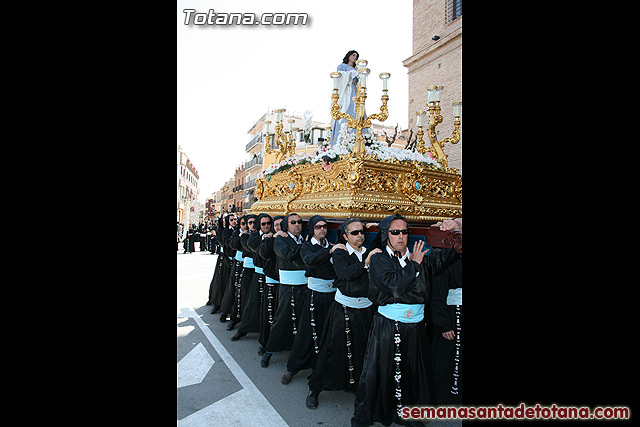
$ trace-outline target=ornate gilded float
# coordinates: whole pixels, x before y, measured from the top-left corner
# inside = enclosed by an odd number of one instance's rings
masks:
[[[394,213],[400,213],[412,222],[426,224],[454,217],[462,218],[462,178],[456,169],[447,167],[446,155],[442,149],[445,142],[456,143],[460,140],[460,102],[454,105],[455,122],[453,136],[443,141],[437,141],[435,128],[442,120],[439,107],[441,86],[431,86],[428,90],[428,102],[427,132],[430,144],[425,146],[423,126],[427,111],[418,112],[418,140],[413,158],[419,157],[422,161],[381,156],[382,147],[377,148],[371,138],[367,142],[362,130],[371,126],[371,119],[385,121],[388,115],[387,103],[388,99],[386,82],[390,73],[381,73],[380,77],[383,81],[383,91],[381,113],[365,116],[366,80],[370,70],[366,68],[366,61],[358,61],[360,68],[358,92],[354,98],[356,117],[339,112],[337,81],[341,74],[337,72],[331,73],[334,83],[331,114],[335,120],[347,119],[347,126],[356,131],[348,150],[335,154],[333,162],[327,171],[320,163],[312,163],[309,159],[258,179],[256,193],[258,201],[253,204],[251,211],[279,215],[295,212],[305,219],[318,213],[328,219],[343,219],[353,217],[375,221]],[[295,142],[282,131],[282,110],[278,110],[274,138],[283,159],[295,156]],[[271,146],[267,122],[266,127],[266,146]]]

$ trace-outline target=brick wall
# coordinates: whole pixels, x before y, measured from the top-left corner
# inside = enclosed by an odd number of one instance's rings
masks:
[[[462,101],[462,16],[449,23],[445,23],[445,8],[446,0],[413,0],[413,55],[402,63],[408,68],[409,94],[408,119],[409,128],[417,132],[415,111],[426,110],[427,86],[436,85],[444,86],[441,98],[441,114],[445,120],[436,128],[439,140],[450,137],[453,129],[453,102]],[[457,145],[446,144],[444,150],[448,157],[449,166],[460,169],[462,174],[462,147],[464,136],[464,129],[461,125],[461,141]],[[436,35],[440,36],[438,40],[431,39]]]

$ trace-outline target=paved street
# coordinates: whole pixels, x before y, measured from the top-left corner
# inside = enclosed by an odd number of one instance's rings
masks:
[[[181,244],[177,256],[177,417],[179,427],[213,425],[236,426],[290,426],[294,427],[349,426],[353,410],[354,395],[346,392],[322,392],[319,397],[319,406],[315,411],[305,407],[305,399],[308,392],[307,377],[312,370],[300,371],[288,385],[281,385],[280,379],[285,370],[289,351],[274,355],[268,368],[261,368],[258,352],[257,333],[250,333],[235,343],[230,340],[235,331],[226,331],[227,323],[219,323],[220,314],[210,315],[211,306],[205,306],[217,256],[205,251],[184,254]],[[461,426],[459,421],[432,421],[430,426],[443,427]]]

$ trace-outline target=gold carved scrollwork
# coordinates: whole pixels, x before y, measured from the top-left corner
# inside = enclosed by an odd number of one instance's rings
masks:
[[[430,221],[462,216],[462,178],[457,172],[442,170],[415,162],[400,162],[395,159],[387,161],[375,161],[365,156],[346,155],[333,163],[331,170],[323,172],[319,164],[301,164],[257,181],[256,194],[260,200],[251,208],[256,212],[279,214],[296,212],[305,218],[317,213],[327,217],[342,218],[358,216],[364,219],[379,220],[394,212],[401,213],[411,220]]]
[[[351,192],[357,191],[360,187],[360,180],[363,170],[363,160],[358,157],[352,156],[349,160],[349,170],[347,176],[347,181]]]

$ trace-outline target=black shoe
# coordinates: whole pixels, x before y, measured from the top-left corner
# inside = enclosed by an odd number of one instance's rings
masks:
[[[231,320],[229,324],[226,329],[229,331],[233,330],[235,326],[238,323],[234,320]]]
[[[220,310],[220,306],[214,305],[212,311],[211,310],[210,314],[215,314],[219,312]]]
[[[247,335],[247,333],[241,333],[238,331],[231,339],[232,341],[236,341],[243,337]]]
[[[265,354],[266,350],[264,347],[260,346],[258,351],[258,355],[263,356]]]
[[[207,301],[205,305],[213,305],[213,303],[209,301]]]
[[[286,370],[281,379],[281,383],[285,385],[289,384],[291,381],[295,374],[294,373],[289,371],[290,370]]]
[[[312,409],[316,409],[318,406],[318,393],[313,393],[315,392],[310,391],[309,394],[306,399],[306,404],[307,408]]]
[[[261,360],[261,365],[263,368],[267,368],[269,365],[270,359],[272,355],[273,354],[267,353],[265,353]]]
[[[223,323],[224,323],[228,321],[228,314],[223,312],[221,313],[220,322]]]

